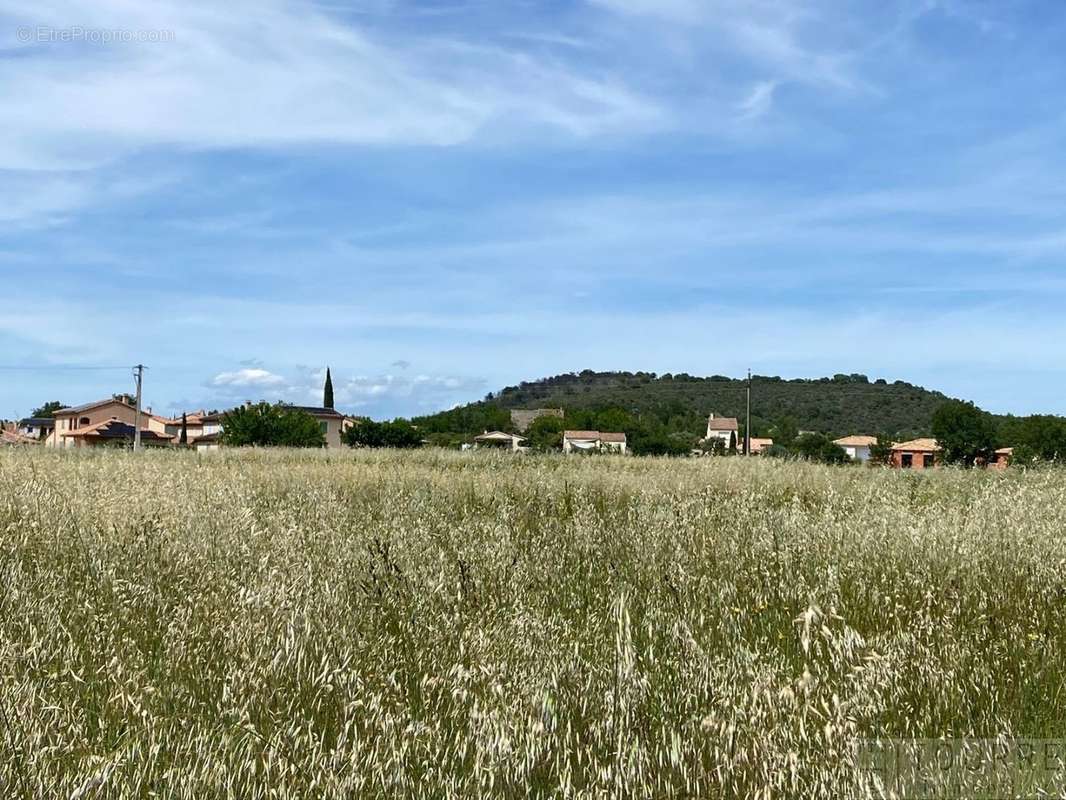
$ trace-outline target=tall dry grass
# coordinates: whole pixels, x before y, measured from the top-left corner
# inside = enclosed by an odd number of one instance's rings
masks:
[[[143,454],[19,451],[0,454],[0,792],[4,798],[695,797],[856,797],[874,792],[856,765],[853,742],[862,736],[1059,736],[1065,723],[1066,473],[908,473],[725,459],[698,460],[519,458],[458,454],[291,453]]]

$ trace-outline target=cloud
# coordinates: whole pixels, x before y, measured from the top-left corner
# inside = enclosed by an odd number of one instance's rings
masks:
[[[230,372],[223,372],[216,375],[210,380],[210,385],[216,387],[276,387],[286,383],[286,379],[281,376],[260,368],[244,368]]]
[[[350,375],[344,367],[332,369],[335,402],[338,409],[367,416],[386,417],[432,413],[483,394],[487,383],[484,378],[459,375],[422,374],[409,376],[386,373],[375,375]],[[298,365],[291,368],[273,372],[262,369],[245,369],[217,374],[203,384],[211,391],[208,396],[187,402],[194,406],[217,407],[230,405],[245,400],[262,400],[293,403],[299,405],[317,405],[321,404],[325,369]]]
[[[620,16],[655,20],[673,29],[666,40],[672,42],[679,36],[689,44],[684,52],[727,52],[750,67],[774,74],[775,78],[826,88],[849,90],[865,86],[865,81],[857,75],[854,54],[860,52],[882,35],[880,24],[856,28],[840,24],[841,14],[835,5],[817,1],[800,4],[787,0],[718,0],[712,3],[701,0],[587,0],[590,4]]]
[[[470,394],[483,391],[486,385],[485,378],[451,375],[432,375],[400,376],[385,374],[374,376],[356,376],[341,381],[336,387],[338,402],[359,409],[381,407],[403,407],[407,413],[427,413],[441,409],[453,403],[456,397],[469,398]]]
[[[602,71],[582,70],[526,51],[359,24],[313,7],[282,0],[240,0],[212,6],[169,0],[141,6],[118,0],[57,0],[49,4],[0,10],[0,28],[11,31],[25,27],[64,30],[75,24],[84,28],[167,31],[170,41],[88,45],[34,42],[15,47],[16,56],[4,60],[5,79],[0,90],[0,167],[31,168],[96,165],[136,149],[158,145],[204,148],[265,148],[311,143],[450,146],[469,141],[487,128],[549,129],[577,137],[655,125],[661,117],[655,102],[634,93]]]
[[[773,81],[760,81],[753,87],[744,99],[738,105],[739,116],[741,120],[746,121],[758,119],[768,113],[772,106],[775,92],[779,82]]]
[[[689,24],[704,21],[711,10],[708,4],[699,0],[589,0],[593,4],[621,14],[665,19],[673,22]]]

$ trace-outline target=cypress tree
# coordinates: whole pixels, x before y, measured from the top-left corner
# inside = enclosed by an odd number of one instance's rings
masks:
[[[327,372],[325,380],[323,400],[323,408],[334,409],[334,393],[330,370],[327,366]]]
[[[183,411],[179,440],[180,445],[188,445],[187,415]]]

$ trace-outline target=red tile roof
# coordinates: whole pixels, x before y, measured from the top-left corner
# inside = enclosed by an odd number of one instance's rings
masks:
[[[505,439],[510,440],[514,440],[525,441],[525,438],[517,435],[499,431],[486,431],[486,432],[475,437],[475,441],[501,441]]]
[[[134,407],[123,400],[118,398],[114,397],[88,403],[78,406],[61,409],[53,413],[56,418],[63,417],[77,416],[78,414],[100,407],[112,404],[118,404],[132,409]],[[142,408],[142,413],[145,413]]]
[[[834,443],[840,446],[851,446],[855,447],[870,446],[876,445],[878,440],[876,436],[862,435],[851,435],[834,440]]]
[[[583,431],[564,431],[564,438],[572,440],[591,440],[604,442],[621,443],[627,442],[625,433],[615,432]]]
[[[0,431],[0,445],[30,445],[39,444],[39,440],[29,437],[24,436],[13,431],[5,430]]]
[[[579,439],[598,440],[601,434],[597,431],[573,430],[575,431],[564,431],[564,439]]]
[[[738,431],[738,422],[737,418],[727,417],[720,417],[712,415],[708,420],[708,430],[713,431]]]
[[[910,441],[894,444],[892,448],[893,451],[920,452],[935,452],[941,450],[936,440],[932,438],[919,438]]]

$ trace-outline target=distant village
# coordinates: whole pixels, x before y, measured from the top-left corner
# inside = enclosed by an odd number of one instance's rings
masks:
[[[137,409],[135,398],[127,393],[71,407],[58,409],[49,417],[32,417],[4,423],[0,432],[0,445],[55,448],[131,447],[135,441],[142,447],[181,447],[203,452],[217,451],[224,446],[222,434],[227,412],[193,411],[172,418],[152,413],[151,408]],[[699,457],[733,454],[755,456],[771,453],[773,438],[742,437],[738,418],[709,414],[705,436],[689,455]],[[501,450],[519,454],[529,452],[524,434],[536,419],[547,416],[562,419],[565,413],[561,408],[512,409],[511,421],[514,431],[486,431],[460,446],[462,450]],[[565,454],[629,454],[626,433],[618,431],[563,430],[561,448]],[[941,448],[933,438],[922,438],[892,443],[885,464],[902,469],[926,470],[941,464]],[[288,409],[305,413],[319,424],[325,447],[335,449],[346,447],[344,435],[347,430],[363,423],[363,419],[340,413],[328,404],[321,406],[284,406]],[[879,438],[866,434],[855,434],[832,440],[852,462],[870,463]],[[1013,448],[1000,448],[986,466],[1004,469],[1010,462]]]

